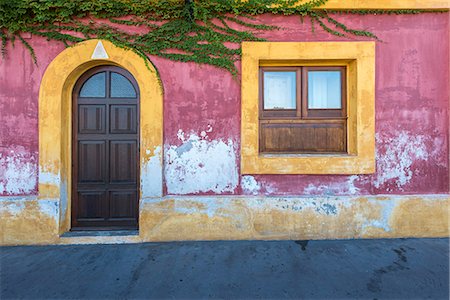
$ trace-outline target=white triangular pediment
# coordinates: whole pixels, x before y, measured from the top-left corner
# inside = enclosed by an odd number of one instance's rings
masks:
[[[98,42],[92,54],[91,59],[108,59],[109,57],[101,41],[98,41]]]

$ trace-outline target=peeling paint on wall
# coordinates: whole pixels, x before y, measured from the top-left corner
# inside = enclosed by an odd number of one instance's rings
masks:
[[[175,147],[178,151],[175,156],[165,156],[166,162],[173,158],[175,165],[166,167],[165,173],[153,171],[158,162],[157,157],[141,160],[141,169],[147,174],[141,178],[142,197],[151,197],[157,195],[163,184],[153,186],[155,176],[166,176],[166,188],[169,193],[227,193],[240,191],[248,195],[274,195],[278,196],[319,195],[416,194],[449,193],[448,138],[448,66],[444,63],[448,58],[448,13],[416,15],[380,16],[382,22],[377,25],[377,34],[387,43],[377,43],[376,58],[376,85],[377,174],[359,177],[298,175],[290,176],[268,175],[253,175],[255,182],[249,177],[233,177],[226,182],[223,177],[198,179],[201,173],[211,175],[213,169],[195,168],[195,174],[181,174],[194,168],[193,157],[187,158],[183,151],[192,155],[200,151],[197,146],[201,144],[212,146],[216,143],[226,149],[233,143],[236,165],[225,168],[232,174],[239,170],[240,106],[240,82],[224,71],[216,68],[189,63],[170,62],[162,58],[153,57],[152,61],[158,69],[164,88],[164,131],[166,148],[161,147],[160,152]],[[10,52],[11,58],[0,63],[0,150],[3,154],[0,167],[0,195],[37,194],[37,179],[28,173],[36,174],[38,139],[38,94],[43,72],[50,62],[63,50],[62,46],[34,36],[30,41],[41,58],[40,66],[35,66],[26,54],[26,49],[20,45]],[[283,16],[259,16],[261,22],[284,26],[287,31],[274,31],[262,33],[268,41],[336,41],[336,38],[321,30],[311,34],[307,24],[299,24],[295,18]],[[339,17],[351,24],[363,24],[367,27],[373,27],[375,21],[369,16],[355,16],[348,15]],[[42,184],[60,182],[58,175],[50,173],[40,173]],[[10,155],[10,150],[24,149],[24,159]],[[189,130],[194,129],[199,141],[192,143]],[[10,181],[6,178],[7,168],[15,174]],[[181,162],[184,158],[193,164],[184,168]],[[19,66],[13,62],[24,58],[24,63]],[[228,154],[218,160],[231,160]]]
[[[49,216],[57,220],[59,219],[59,206],[58,201],[47,200],[39,200],[38,203],[40,212]]]
[[[191,196],[167,197],[144,202],[140,231],[144,240],[155,240],[242,239],[303,239],[391,237],[408,236],[448,236],[448,216],[446,211],[449,203],[448,195],[430,195],[425,197],[409,196],[391,196],[317,197],[297,197],[233,196],[201,197]]]
[[[377,166],[377,174],[373,185],[378,188],[384,184],[389,183],[393,183],[399,188],[400,188],[410,182],[415,173],[413,165],[416,161],[427,161],[429,157],[429,152],[426,145],[430,138],[423,135],[417,135],[411,134],[405,131],[401,131],[398,135],[392,138],[381,138],[379,133],[376,135],[377,143],[381,145],[376,154]]]
[[[379,201],[369,200],[370,205],[377,205],[381,206],[380,217],[375,219],[361,218],[365,220],[361,227],[363,231],[370,227],[379,228],[387,232],[391,231],[390,221],[392,213],[394,209],[398,204],[395,198],[391,200]]]
[[[8,152],[0,153],[0,195],[20,195],[31,194],[36,190],[37,184],[37,169],[36,154],[30,153],[20,149],[15,149]]]
[[[49,243],[54,243],[58,238],[57,232],[59,213],[58,200],[52,200],[36,199],[35,196],[26,196],[24,197],[0,197],[0,245],[30,244]]]
[[[253,176],[248,175],[246,176],[242,176],[241,181],[241,185],[244,193],[247,194],[257,195],[261,189],[261,186],[256,180]]]
[[[60,182],[60,175],[49,172],[43,170],[43,168],[39,168],[39,182],[42,184],[49,184],[58,185]]]
[[[154,150],[152,154],[150,150],[146,150],[146,155],[151,155],[147,161],[142,163],[141,168],[141,192],[143,198],[148,197],[158,197],[162,196],[162,188],[161,184],[162,180],[162,172],[161,151],[161,147],[157,146]]]
[[[210,141],[192,132],[187,139],[184,132],[181,129],[177,134],[182,144],[178,146],[174,145],[166,146],[165,155],[165,177],[168,194],[189,194],[202,192],[225,193],[234,192],[238,184],[238,174],[236,154],[236,150],[233,142],[230,138],[226,141],[220,139]]]
[[[144,199],[141,204],[140,235],[128,242],[183,240],[250,239],[314,239],[337,238],[411,237],[448,237],[448,209],[450,199],[448,195],[406,196],[383,196],[295,197],[234,196],[172,196]],[[58,236],[58,200],[48,199],[37,200],[35,195],[25,197],[0,197],[0,245],[51,243],[79,243],[80,239],[73,240]],[[115,243],[121,240],[105,240],[99,237],[90,237],[90,243]]]
[[[25,208],[25,202],[23,201],[16,201],[16,199],[5,198],[1,197],[3,198],[0,198],[0,214],[8,214],[14,217],[15,217],[21,214]]]
[[[270,201],[268,200],[262,202],[255,199],[256,202],[250,202],[248,205],[254,209],[261,209],[261,205],[266,210],[277,210],[297,212],[302,211],[310,211],[320,215],[338,215],[341,209],[347,208],[352,205],[351,201],[343,201],[341,197],[307,197],[303,198],[289,197],[269,197]]]
[[[446,160],[447,160],[445,153],[446,146],[444,137],[439,136],[434,138],[432,148],[431,155],[434,159],[439,167],[446,168],[447,168],[447,164]]]
[[[142,144],[141,173],[140,238],[146,241],[201,239],[282,239],[430,236],[448,236],[449,148],[448,104],[449,79],[448,60],[448,14],[381,15],[376,21],[370,16],[339,15],[346,23],[366,27],[376,27],[376,34],[386,42],[376,44],[376,75],[377,173],[368,175],[239,175],[240,158],[241,92],[240,82],[224,70],[192,63],[171,62],[159,57],[151,57],[164,85],[164,147],[161,141]],[[70,214],[66,214],[70,192],[64,173],[58,174],[47,166],[39,171],[39,182],[46,186],[37,193],[38,161],[38,102],[40,85],[45,68],[65,47],[34,36],[30,41],[40,59],[40,66],[35,66],[23,45],[17,45],[8,59],[0,62],[0,194],[7,197],[0,197],[0,236],[5,244],[48,243],[64,240],[58,236],[64,222],[70,223]],[[269,41],[337,41],[335,37],[320,29],[311,34],[309,24],[300,24],[295,16],[258,16],[260,22],[283,27],[287,30],[260,33]],[[163,176],[168,194],[195,194],[188,196],[162,196]],[[246,195],[214,196],[210,194],[241,193]],[[142,112],[153,110],[153,101]],[[366,196],[386,193],[399,196]],[[52,194],[52,188],[57,185],[59,193]],[[157,129],[144,127],[144,131],[153,132]],[[43,196],[43,190],[48,190],[48,195]],[[12,195],[35,195],[16,197]]]
[[[59,216],[59,202],[56,200],[46,200],[42,199],[38,200],[32,196],[20,197],[0,197],[0,214],[8,214],[13,216],[17,216],[23,213],[28,209],[32,207],[41,214],[44,214],[48,217],[58,220]]]
[[[359,176],[355,175],[351,175],[346,181],[342,182],[333,182],[326,184],[315,185],[311,183],[305,188],[303,194],[308,195],[330,195],[328,196],[343,194],[355,195],[359,193],[359,188],[355,186],[355,181],[359,180]]]

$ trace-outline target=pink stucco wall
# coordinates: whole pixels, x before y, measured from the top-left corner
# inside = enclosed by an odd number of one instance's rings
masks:
[[[286,175],[270,175],[240,176],[240,159],[240,82],[225,71],[209,66],[173,62],[156,57],[150,57],[159,72],[164,88],[165,192],[171,194],[256,194],[279,195],[337,195],[449,193],[449,13],[427,13],[422,15],[364,16],[345,15],[337,17],[352,27],[368,29],[378,35],[381,40],[376,47],[376,130],[377,172],[372,175],[336,176]],[[60,44],[33,37],[28,40],[35,48],[39,65],[33,64],[27,51],[18,42],[15,47],[8,45],[8,55],[0,61],[0,195],[24,195],[37,194],[38,159],[38,90],[43,73],[54,57],[65,48]],[[271,41],[345,41],[330,35],[318,27],[312,34],[309,22],[300,23],[298,17],[263,16],[259,18],[264,23],[284,26],[285,30],[265,32],[261,35]]]

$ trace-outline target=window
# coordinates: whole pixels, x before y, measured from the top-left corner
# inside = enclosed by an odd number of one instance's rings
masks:
[[[372,174],[375,170],[375,42],[246,42],[242,43],[241,124],[241,174]]]
[[[259,120],[259,153],[347,153],[347,142],[346,81],[346,66],[316,67],[305,67],[260,67],[259,85],[260,89]]]

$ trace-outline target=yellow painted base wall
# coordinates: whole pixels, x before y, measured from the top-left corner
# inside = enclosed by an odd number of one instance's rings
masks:
[[[232,240],[253,239],[258,240],[289,239],[333,239],[423,237],[449,237],[449,211],[450,199],[449,195],[415,195],[410,196],[326,197],[242,197],[238,196],[214,197],[168,197],[145,200],[141,203],[139,236],[131,237],[98,237],[68,238],[59,236],[58,229],[59,209],[56,201],[28,198],[4,199],[0,201],[0,215],[1,245],[37,244],[117,243],[187,240]]]
[[[15,197],[7,199],[0,200],[0,245],[35,244],[54,244],[59,240],[58,231],[59,210],[57,201],[38,200],[34,198],[29,197],[25,198]]]

